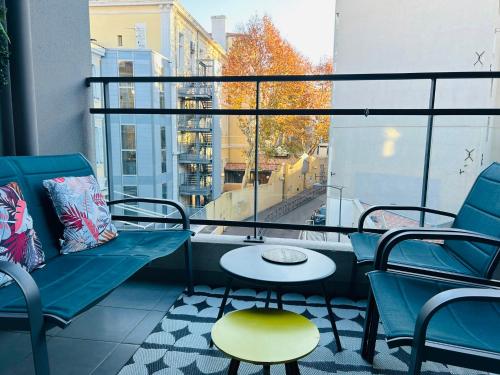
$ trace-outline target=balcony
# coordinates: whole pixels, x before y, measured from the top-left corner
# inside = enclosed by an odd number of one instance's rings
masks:
[[[218,143],[180,143],[179,162],[188,173],[182,176],[171,164],[159,173],[163,161],[175,158],[161,138],[168,130],[166,123],[153,124],[143,121],[153,115],[208,116],[198,109],[118,108],[110,100],[114,83],[126,81],[147,85],[156,82],[184,81],[187,77],[96,77],[87,79],[87,84],[102,85],[103,105],[89,110],[102,121],[102,133],[89,135],[90,122],[76,121],[68,126],[68,118],[81,120],[88,91],[56,112],[65,113],[57,122],[47,121],[48,109],[60,101],[66,104],[67,87],[80,88],[84,77],[72,77],[56,67],[36,64],[56,85],[63,81],[68,85],[52,91],[53,95],[38,95],[37,100],[51,100],[52,106],[38,106],[40,113],[39,129],[24,118],[25,114],[36,114],[35,101],[15,96],[11,102],[23,109],[21,117],[17,111],[14,150],[21,154],[36,154],[39,136],[42,154],[85,152],[82,145],[91,144],[94,137],[103,136],[99,155],[86,155],[96,160],[110,199],[121,198],[120,194],[164,197],[177,189],[183,199],[191,195],[215,195],[202,208],[188,199],[192,233],[186,233],[193,245],[194,272],[197,285],[193,296],[184,295],[184,258],[180,252],[168,258],[156,260],[107,295],[94,301],[64,329],[52,326],[54,316],[39,316],[37,333],[48,331],[48,359],[52,373],[98,374],[203,373],[226,372],[229,361],[216,349],[209,347],[210,330],[216,318],[227,277],[219,268],[220,257],[229,251],[255,242],[278,246],[292,245],[314,250],[336,262],[336,273],[326,284],[326,291],[335,293],[333,309],[345,351],[337,352],[323,296],[318,287],[294,286],[272,295],[271,307],[279,307],[278,297],[283,294],[284,308],[306,314],[319,328],[321,343],[314,353],[300,361],[302,373],[326,373],[355,372],[402,374],[408,372],[409,348],[389,349],[382,332],[376,340],[377,352],[373,367],[360,357],[361,337],[366,316],[368,285],[365,275],[372,265],[357,264],[348,235],[357,232],[358,220],[369,206],[380,203],[409,203],[445,209],[451,196],[453,205],[464,200],[468,189],[489,159],[498,160],[497,127],[493,117],[500,115],[498,108],[460,106],[450,108],[435,106],[436,81],[488,79],[487,96],[491,95],[490,81],[500,78],[500,72],[383,74],[286,77],[281,76],[216,78],[222,81],[255,80],[257,90],[265,90],[265,82],[337,81],[336,98],[349,91],[341,86],[356,81],[422,81],[428,84],[423,105],[376,107],[292,108],[212,109],[209,116],[251,116],[256,143],[253,162],[241,162],[242,179],[237,190],[216,193],[216,179],[222,176],[222,157],[217,158],[208,150]],[[317,116],[333,116],[332,158],[328,159],[313,149],[292,158],[271,160],[273,168],[264,168],[263,152],[295,134],[274,141],[265,138],[265,117],[296,116],[302,119]],[[1,312],[1,374],[30,374],[34,372],[29,335],[25,332],[27,311]],[[157,219],[162,229],[176,230],[183,224],[178,212],[163,209],[161,204],[147,201],[115,207],[112,211],[129,230],[138,232],[155,227],[142,225]],[[437,219],[431,213],[405,214],[390,208],[366,216],[366,231],[374,236],[399,226],[425,226],[441,229],[449,225],[451,218]],[[268,299],[266,288],[235,282],[228,310],[266,305]],[[83,266],[76,272],[68,272],[70,263],[85,260],[87,256],[74,254],[61,257],[59,272],[68,282],[79,274],[88,273],[87,284],[118,271],[112,267],[100,272]],[[446,364],[453,359],[443,353],[424,363],[427,373],[455,373],[468,371]],[[34,283],[49,282],[42,299],[56,296],[65,299],[70,287],[51,288],[50,281],[37,276],[51,268],[53,264],[32,272]],[[131,263],[162,246],[152,248],[150,239],[159,234],[148,231],[137,250],[143,254],[127,260]],[[186,98],[211,98],[212,92],[195,83],[182,94]],[[78,65],[77,71],[88,72],[88,66],[79,66],[80,55],[73,51],[51,62]],[[23,95],[38,92],[44,85],[24,87],[29,74],[18,74],[13,89],[22,88]],[[136,116],[140,119],[124,132],[112,127],[111,116],[123,116],[129,121]],[[43,174],[44,163],[32,163],[20,179],[23,185],[33,180],[33,174]],[[203,180],[190,164],[212,164],[213,181]],[[136,174],[122,174],[124,154],[127,162],[136,166]],[[394,303],[394,315],[402,318],[405,303]],[[242,366],[242,373],[256,373],[262,369],[253,365]],[[79,25],[73,17],[63,18],[68,30]],[[250,168],[257,177],[266,169],[266,180],[244,176]],[[144,154],[162,157],[162,162],[144,162]],[[56,244],[58,237],[48,242],[44,232],[42,240],[46,249]],[[135,208],[138,216],[124,218],[123,211]],[[20,291],[11,291],[18,304],[24,303]],[[22,27],[12,38],[13,43],[27,31]],[[312,216],[324,216],[325,223],[317,225]],[[4,177],[9,183],[14,168],[8,168]],[[91,293],[84,282],[76,288]],[[454,137],[464,134],[465,146]],[[141,126],[153,130],[145,137]],[[63,169],[62,175],[82,171]],[[478,152],[486,141],[488,152]],[[101,245],[90,251],[98,252],[106,248]],[[46,82],[38,71],[37,81]],[[42,43],[48,48],[59,43]],[[475,122],[478,118],[488,118],[486,122]],[[59,37],[72,38],[72,32]],[[89,36],[82,32],[85,44]],[[37,230],[43,226],[34,221]]]
[[[184,132],[212,132],[213,119],[211,116],[195,115],[178,115],[177,129]]]
[[[179,188],[179,193],[182,195],[202,195],[206,196],[211,195],[212,187],[210,180],[207,175],[200,172],[201,173],[181,174],[179,176],[180,183]]]
[[[178,88],[178,97],[187,100],[211,100],[213,95],[213,85],[209,83],[203,82],[198,82],[196,83],[189,83],[185,84]]]

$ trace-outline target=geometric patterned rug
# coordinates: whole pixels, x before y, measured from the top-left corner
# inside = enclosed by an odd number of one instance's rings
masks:
[[[166,315],[119,373],[119,375],[171,375],[226,374],[230,359],[215,348],[209,348],[210,332],[218,311],[225,288],[211,288],[207,286],[197,286],[192,296],[181,295]],[[410,347],[389,349],[385,342],[381,326],[376,345],[376,353],[373,366],[363,360],[360,351],[366,301],[355,301],[344,298],[333,298],[333,307],[343,348],[341,352],[336,352],[335,344],[323,298],[319,296],[305,296],[295,293],[283,294],[284,309],[301,314],[309,319],[319,328],[321,336],[319,346],[309,355],[299,361],[300,372],[305,375],[348,374],[356,375],[379,374],[399,375],[407,374],[410,355]],[[239,289],[231,292],[225,312],[255,307],[264,307],[266,292],[249,289]],[[422,374],[436,375],[441,374],[484,374],[486,373],[426,361],[422,368]],[[242,362],[237,374],[262,374],[262,367]],[[284,365],[271,366],[271,374],[285,374]],[[271,302],[271,307],[277,306]]]

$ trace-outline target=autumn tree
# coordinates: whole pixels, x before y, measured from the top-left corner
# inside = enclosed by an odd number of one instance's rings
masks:
[[[316,66],[303,56],[287,41],[281,36],[279,31],[267,15],[261,18],[253,17],[240,31],[239,36],[235,38],[228,53],[223,69],[223,75],[257,75],[326,74],[332,72],[332,61],[325,61]],[[297,157],[309,151],[328,136],[329,116],[261,116],[259,122],[260,126],[259,137],[259,151],[267,158],[286,155]],[[263,82],[260,87],[259,108],[282,109],[328,108],[331,100],[331,82],[307,82]],[[255,84],[246,82],[224,83],[223,90],[224,102],[227,107],[235,109],[255,108],[256,102]],[[244,135],[249,146],[246,152],[247,163],[245,176],[249,177],[249,172],[254,164],[255,136],[255,118],[250,116],[238,116],[238,124]]]

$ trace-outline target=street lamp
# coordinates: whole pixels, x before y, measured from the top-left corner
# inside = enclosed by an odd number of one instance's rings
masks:
[[[342,198],[343,190],[346,186],[336,185],[332,185],[316,183],[312,186],[319,187],[323,187],[332,188],[338,190],[340,194],[339,209],[339,213],[338,224],[339,228],[341,227],[341,223],[342,203]],[[338,242],[340,242],[340,230],[338,233]]]

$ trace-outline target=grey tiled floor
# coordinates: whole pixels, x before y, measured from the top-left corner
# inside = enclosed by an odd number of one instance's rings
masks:
[[[54,328],[47,332],[47,337],[51,375],[79,375],[112,375],[119,371],[165,314],[183,290],[183,285],[145,281],[137,279],[128,281],[114,291],[97,305],[78,317],[66,329]],[[0,331],[0,375],[29,375],[34,374],[29,335],[25,332],[10,332]]]

